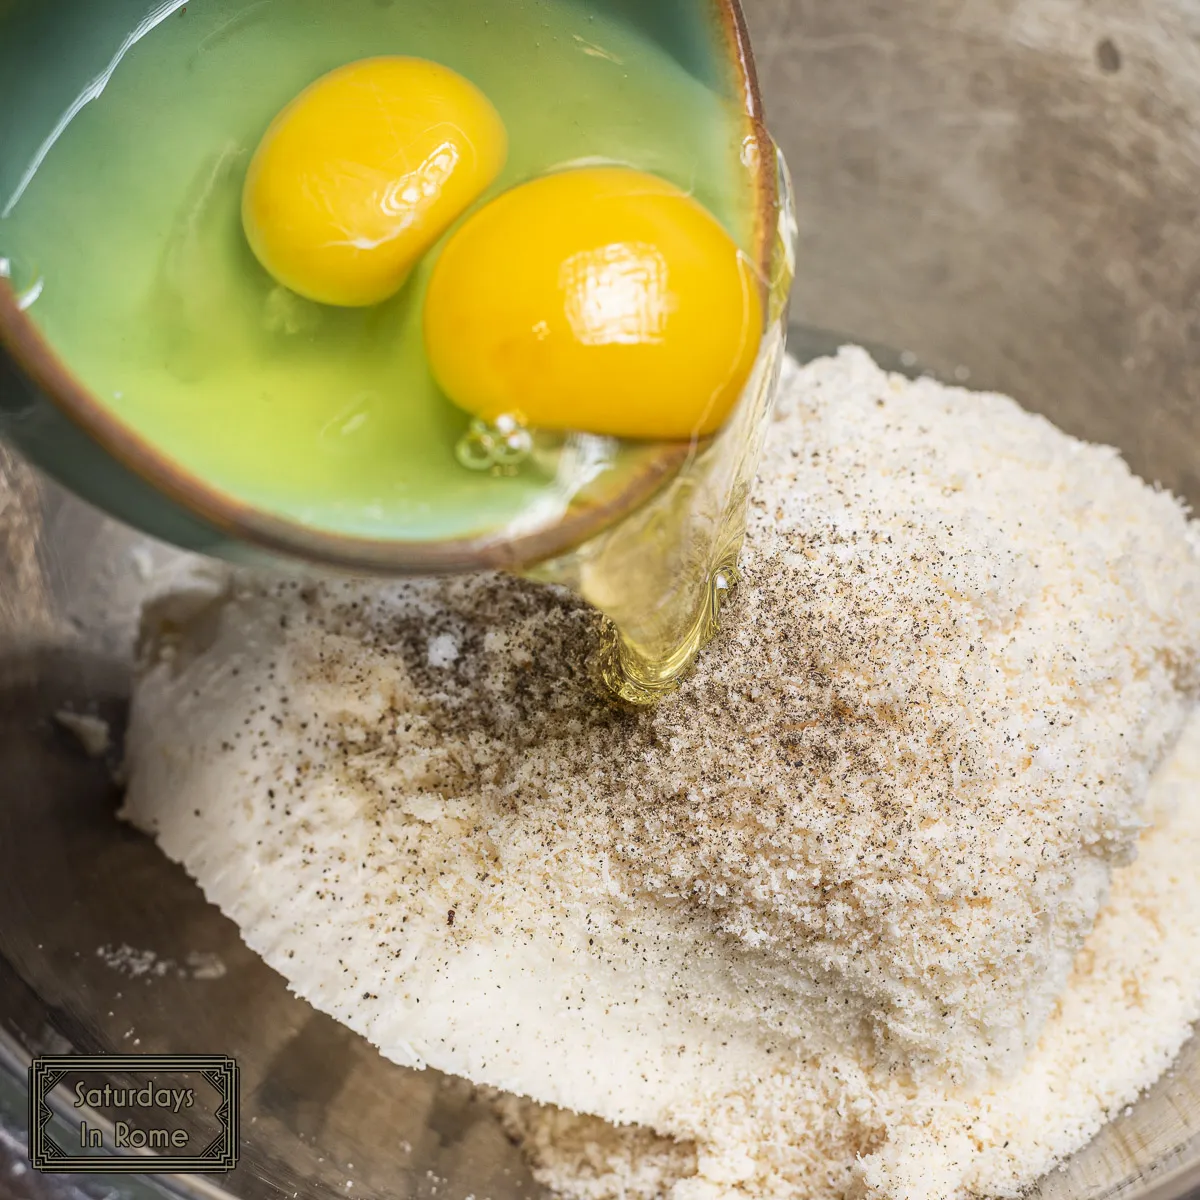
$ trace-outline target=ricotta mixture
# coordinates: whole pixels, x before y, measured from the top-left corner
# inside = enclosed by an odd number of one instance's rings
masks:
[[[55,721],[76,738],[80,746],[89,757],[96,758],[104,756],[111,746],[111,732],[107,721],[93,715],[62,709],[55,713]]]
[[[570,1197],[773,1200],[870,1196],[917,1200],[1015,1193],[1081,1144],[1170,1064],[1200,1006],[1200,724],[1191,716],[1200,680],[1200,550],[1181,505],[1136,479],[1114,451],[1077,442],[1005,398],[885,375],[858,349],[801,368],[789,363],[753,503],[741,587],[722,634],[680,690],[651,712],[625,713],[598,701],[588,676],[598,617],[567,594],[492,575],[388,584],[279,582],[217,569],[169,587],[148,607],[130,731],[127,818],[156,837],[296,992],[406,1065],[436,1067],[489,1086],[543,1180]]]

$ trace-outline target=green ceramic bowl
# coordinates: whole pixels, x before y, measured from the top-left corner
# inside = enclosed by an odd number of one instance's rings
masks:
[[[315,528],[242,501],[201,478],[142,437],[84,385],[20,304],[14,287],[0,277],[0,431],[39,466],[78,495],[136,528],[178,546],[236,560],[305,560],[358,571],[427,573],[484,568],[517,569],[550,559],[582,543],[645,502],[680,467],[691,447],[659,444],[629,453],[561,514],[512,538],[496,537],[496,530],[444,540],[407,534],[395,539],[369,538]],[[135,0],[90,0],[0,0],[0,209],[28,167],[30,149],[59,116],[100,52],[71,30],[109,30],[118,45],[123,32],[173,6]],[[752,55],[737,0],[661,0],[652,6],[633,0],[606,0],[692,73],[735,100],[744,121],[746,145],[757,148],[753,250],[764,281],[774,281],[774,318],[780,321],[790,276],[791,239],[778,233],[791,212],[784,169],[765,128]]]

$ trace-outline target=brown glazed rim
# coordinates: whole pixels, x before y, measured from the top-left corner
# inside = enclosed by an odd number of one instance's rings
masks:
[[[10,284],[0,279],[0,345],[53,405],[115,460],[169,500],[231,539],[276,554],[355,571],[420,574],[526,567],[567,552],[645,502],[679,470],[692,448],[686,443],[667,443],[621,493],[597,502],[571,507],[563,520],[512,539],[499,539],[492,535],[435,542],[364,538],[318,530],[256,509],[201,480],[147,442],[98,401],[71,372],[18,304]],[[759,147],[770,147],[748,34],[738,0],[709,0],[738,88],[747,123],[747,135]],[[770,278],[778,200],[774,155],[759,154],[756,182],[755,259],[763,279]]]

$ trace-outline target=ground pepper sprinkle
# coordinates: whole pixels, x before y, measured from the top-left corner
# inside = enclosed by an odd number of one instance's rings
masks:
[[[157,837],[297,992],[404,1064],[436,1066],[513,1094],[495,1101],[545,1183],[572,1197],[690,1200],[1013,1195],[1081,1143],[1168,1065],[1200,1008],[1200,726],[1190,721],[1200,676],[1200,563],[1195,530],[1176,500],[1137,481],[1113,451],[1076,442],[1007,399],[885,375],[859,350],[785,372],[778,416],[757,483],[740,585],[724,632],[680,690],[651,712],[623,713],[597,700],[587,674],[599,618],[562,592],[494,576],[384,584],[291,585],[218,570],[171,584],[148,610],[130,737],[128,818]]]

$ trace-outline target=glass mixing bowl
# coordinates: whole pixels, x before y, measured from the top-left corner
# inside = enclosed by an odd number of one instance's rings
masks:
[[[1200,500],[1200,5],[1193,0],[745,0],[771,126],[795,173],[802,230],[792,349],[807,357],[844,338],[888,347],[948,378],[1008,391],[1075,434],[1119,445],[1139,473]],[[114,750],[91,760],[53,717],[64,708],[101,715],[120,731],[138,596],[149,560],[170,557],[42,481],[13,455],[0,458],[0,1057],[0,1197],[116,1196],[155,1188],[189,1196],[507,1199],[538,1194],[518,1156],[467,1084],[390,1065],[360,1039],[293,997],[181,873],[141,835],[115,822]],[[242,1163],[228,1177],[123,1181],[37,1177],[21,1166],[24,1064],[30,1054],[75,1049],[235,1053],[242,1064]],[[1045,1200],[1179,1200],[1200,1186],[1200,1047],[1191,1042],[1169,1076],[1037,1190]],[[171,969],[143,971],[120,947],[151,953]]]

